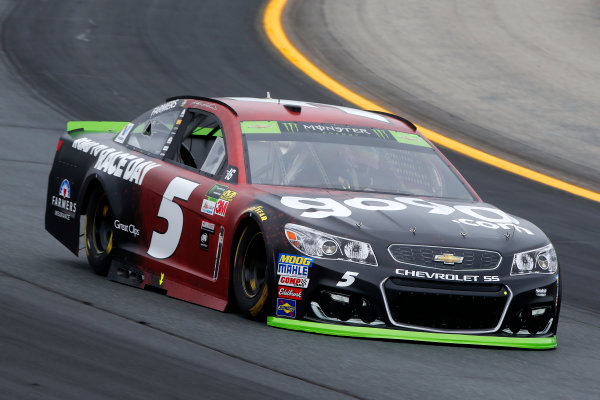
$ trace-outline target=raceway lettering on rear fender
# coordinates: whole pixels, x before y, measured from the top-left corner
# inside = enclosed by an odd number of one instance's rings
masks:
[[[72,147],[78,150],[91,155],[97,158],[94,168],[116,177],[122,179],[141,185],[145,176],[150,170],[159,166],[159,164],[141,157],[104,145],[86,138],[80,138],[73,142]]]
[[[449,206],[416,198],[396,197],[392,200],[379,198],[359,197],[343,200],[344,204],[331,198],[312,198],[289,196],[283,196],[280,201],[284,206],[302,211],[301,216],[307,218],[325,218],[330,216],[341,217],[349,217],[352,213],[351,208],[369,211],[397,211],[401,212],[409,206],[428,209],[427,214],[448,215],[459,212],[475,219],[454,219],[453,222],[491,229],[510,229],[514,227],[517,231],[532,235],[534,234],[529,230],[518,226],[520,222],[503,211],[496,208],[472,205],[461,205]]]

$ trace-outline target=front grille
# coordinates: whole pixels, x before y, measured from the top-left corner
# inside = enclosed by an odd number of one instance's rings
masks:
[[[449,269],[461,271],[472,270],[488,270],[497,268],[501,261],[501,255],[494,251],[445,247],[427,246],[413,245],[393,244],[389,246],[388,250],[393,259],[398,262],[416,266],[440,269]],[[434,261],[435,255],[451,254],[458,257],[463,257],[462,262],[452,265]]]
[[[396,278],[390,278],[384,283],[383,288],[390,318],[394,324],[405,327],[424,328],[436,331],[463,331],[492,332],[498,328],[511,296],[509,291],[504,285],[465,284],[446,282],[437,282]]]

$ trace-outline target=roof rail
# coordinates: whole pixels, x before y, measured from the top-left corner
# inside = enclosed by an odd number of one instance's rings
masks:
[[[174,100],[185,99],[201,100],[213,102],[221,105],[225,107],[231,111],[234,115],[238,116],[237,112],[229,105],[226,103],[216,99],[205,97],[187,95],[183,95],[181,96],[177,96],[168,98],[164,101],[169,102]]]
[[[381,111],[375,111],[369,110],[369,112],[371,112],[392,117],[399,120],[403,122],[410,127],[413,131],[417,131],[417,127],[410,121],[404,118],[394,114]]]

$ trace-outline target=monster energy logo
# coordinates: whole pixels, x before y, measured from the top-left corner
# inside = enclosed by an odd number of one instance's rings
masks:
[[[283,122],[282,124],[285,129],[289,132],[297,132],[299,131],[298,126],[298,124],[293,122]]]
[[[378,138],[383,139],[389,139],[390,137],[386,130],[378,129],[372,129]]]

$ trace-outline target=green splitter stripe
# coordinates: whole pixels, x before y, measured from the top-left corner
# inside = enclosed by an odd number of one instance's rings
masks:
[[[84,133],[118,133],[130,122],[102,121],[69,121],[67,124],[67,132],[71,135],[75,134],[76,135]]]
[[[536,338],[502,337],[422,332],[408,331],[404,330],[349,326],[329,324],[272,317],[268,317],[267,322],[269,326],[315,333],[342,336],[398,340],[444,343],[467,345],[490,346],[533,349],[553,349],[557,347],[556,336]]]
[[[431,148],[430,144],[418,135],[414,134],[407,133],[389,130],[389,131],[399,143],[414,145],[418,146]]]
[[[241,128],[242,134],[282,134],[280,129],[277,121],[241,121]]]

